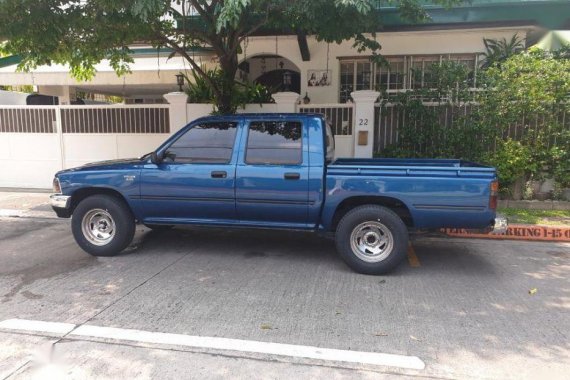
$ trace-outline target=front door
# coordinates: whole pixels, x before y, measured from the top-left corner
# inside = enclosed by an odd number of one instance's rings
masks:
[[[238,127],[238,122],[219,121],[202,123],[192,126],[166,149],[166,155],[163,162],[157,165],[149,164],[142,170],[141,193],[141,200],[144,212],[144,223],[165,223],[172,222],[185,223],[213,223],[236,222],[235,203],[235,163],[238,155],[233,153]]]
[[[307,148],[308,144],[308,137],[302,122],[296,121],[262,120],[264,121],[250,121],[248,127],[244,132],[245,143],[240,152],[236,174],[236,202],[237,216],[241,224],[273,227],[302,228],[308,228],[308,178],[309,172]]]

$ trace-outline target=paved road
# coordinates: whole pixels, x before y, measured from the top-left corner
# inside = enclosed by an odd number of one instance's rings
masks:
[[[570,245],[565,244],[449,239],[419,239],[413,243],[419,266],[403,265],[390,276],[366,276],[352,273],[335,254],[333,242],[312,235],[285,232],[179,229],[158,233],[140,227],[134,244],[126,253],[114,258],[93,258],[82,252],[74,243],[66,220],[22,218],[0,218],[0,321],[14,318],[197,336],[218,337],[420,357],[427,366],[422,370],[256,354],[240,350],[224,351],[102,338],[23,333],[5,329],[0,332],[0,378],[42,378],[59,375],[70,378],[98,377],[103,378],[228,378],[391,378],[564,379],[570,372]]]

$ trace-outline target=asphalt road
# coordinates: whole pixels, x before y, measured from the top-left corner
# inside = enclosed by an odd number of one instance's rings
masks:
[[[0,329],[0,379],[61,377],[66,378],[322,378],[567,379],[570,372],[570,244],[421,238],[413,242],[416,257],[390,275],[378,277],[355,274],[336,256],[333,242],[312,235],[286,232],[179,229],[159,233],[140,228],[135,242],[124,254],[113,258],[91,258],[75,245],[66,220],[27,218],[0,218],[0,321],[18,319],[128,329],[195,336],[216,337],[418,357],[426,364],[425,369],[405,369],[389,366],[254,353],[246,349],[222,350],[101,337],[64,336],[23,330]]]

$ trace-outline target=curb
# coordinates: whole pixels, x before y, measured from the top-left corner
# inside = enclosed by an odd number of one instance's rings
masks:
[[[4,209],[0,209],[0,217],[15,218],[32,218],[53,219],[57,219],[57,215],[53,212],[49,211],[32,211],[26,210]]]
[[[440,231],[451,237],[474,238],[487,239],[510,240],[542,241],[553,242],[570,242],[570,226],[551,226],[537,225],[513,224],[508,226],[508,228],[506,232],[502,234],[481,233],[471,232],[465,229],[443,229]]]

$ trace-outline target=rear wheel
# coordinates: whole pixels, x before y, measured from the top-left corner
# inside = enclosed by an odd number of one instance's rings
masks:
[[[337,227],[335,237],[337,250],[345,262],[356,272],[375,275],[388,273],[405,259],[408,245],[408,233],[407,228],[399,216],[392,211],[384,207],[375,205],[363,205],[355,208],[347,213],[340,221]]]
[[[73,235],[76,241],[81,248],[88,253],[95,256],[112,256],[118,254],[130,244],[133,238],[135,230],[135,220],[128,206],[119,198],[107,195],[94,195],[84,199],[78,204],[73,213],[71,222]]]

